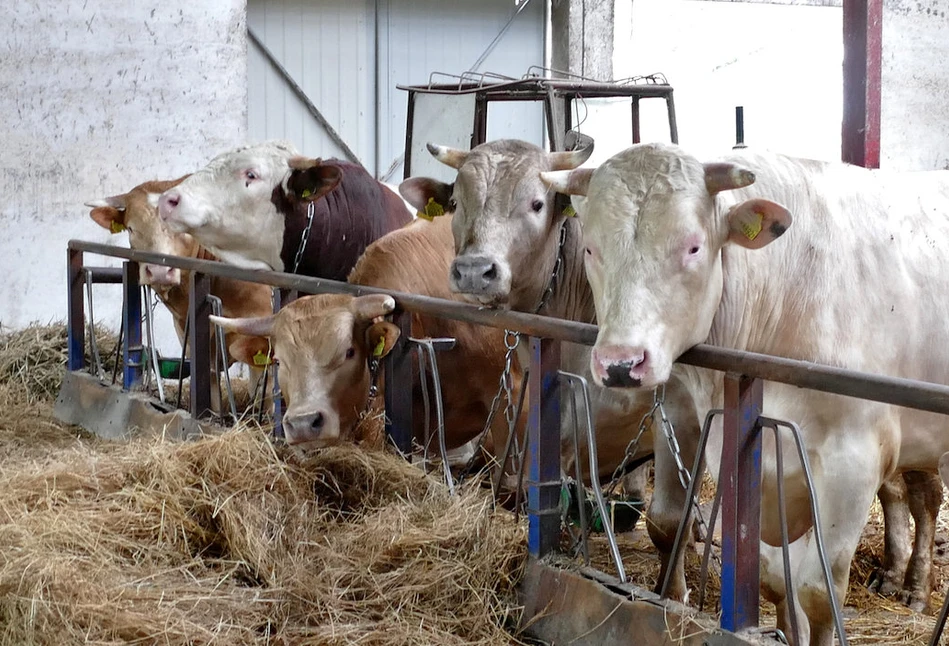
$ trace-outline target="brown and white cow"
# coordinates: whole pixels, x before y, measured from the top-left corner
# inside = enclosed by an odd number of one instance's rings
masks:
[[[184,178],[169,181],[149,181],[137,186],[126,193],[88,202],[87,206],[91,207],[90,216],[97,224],[114,233],[128,232],[130,248],[141,251],[194,258],[214,259],[189,234],[170,233],[158,217],[157,206],[161,193],[179,184]],[[184,331],[188,313],[190,292],[190,271],[158,265],[142,263],[140,267],[140,284],[150,285],[171,313],[179,341],[184,342]],[[272,312],[271,290],[268,286],[211,276],[210,293],[221,299],[223,315],[233,317],[260,316]],[[251,370],[251,383],[256,384],[263,370],[252,362],[255,355],[266,356],[269,347],[266,339],[230,333],[225,336],[225,346],[228,350],[228,366],[235,361],[247,362]],[[217,382],[216,344],[212,343],[212,407],[216,412],[221,413],[220,391]]]
[[[284,421],[287,440],[292,444],[318,445],[322,442],[351,438],[358,416],[367,403],[369,388],[367,361],[370,350],[379,346],[386,355],[395,339],[392,324],[371,323],[371,319],[392,311],[395,302],[389,296],[373,295],[359,297],[322,295],[298,299],[273,316],[260,319],[217,320],[228,329],[248,334],[265,334],[271,336],[279,363],[282,389],[290,401]],[[456,348],[438,354],[445,417],[446,442],[449,449],[463,446],[482,431],[504,364],[504,331],[415,313],[412,320],[413,337],[456,338]],[[453,256],[450,217],[430,222],[420,219],[370,244],[348,278],[351,283],[383,289],[457,300],[448,287],[447,272]],[[507,426],[503,415],[496,416],[487,445],[498,444],[506,437]],[[418,380],[414,380],[414,413],[420,430],[424,408]],[[520,369],[514,365],[514,384],[520,383]],[[382,380],[375,405],[382,405]]]
[[[532,144],[515,140],[498,140],[464,151],[429,145],[430,152],[441,161],[459,171],[452,185],[426,178],[412,178],[402,183],[400,193],[420,210],[431,199],[453,214],[453,233],[456,256],[451,264],[450,281],[452,291],[475,302],[533,313],[541,303],[559,255],[562,265],[554,290],[538,313],[574,321],[595,322],[595,310],[583,266],[581,238],[578,221],[568,218],[552,192],[540,181],[540,171],[577,168],[592,154],[592,146],[574,152],[549,153]],[[673,542],[686,498],[674,457],[664,437],[654,437],[652,425],[641,438],[632,459],[638,462],[653,452],[655,456],[655,485],[647,516],[648,531],[661,556],[662,570],[655,587],[660,587],[669,564]],[[640,422],[653,405],[652,394],[619,393],[595,385],[590,383],[600,472],[597,477],[608,481],[626,453],[627,446],[639,433]],[[686,392],[674,384],[666,390],[666,408],[677,432],[683,463],[692,466],[699,427]],[[564,343],[562,361],[563,369],[588,376],[589,347]],[[574,456],[572,435],[564,434],[561,444],[565,472],[572,473],[578,458],[586,471],[587,458],[585,442]],[[680,600],[687,594],[682,560],[675,566],[669,595]],[[565,434],[574,422],[572,402],[568,397],[562,408]]]
[[[289,143],[267,142],[262,144],[246,146],[218,155],[206,166],[163,194],[159,202],[160,215],[172,231],[189,233],[224,261],[241,267],[269,269],[343,281],[365,248],[377,238],[408,223],[413,218],[401,199],[359,166],[339,160],[308,159],[301,157]],[[308,222],[310,226],[304,243]]]
[[[949,252],[949,173],[891,173],[744,150],[705,164],[675,145],[646,144],[630,147],[595,169],[545,173],[543,179],[560,192],[570,193],[583,222],[585,261],[600,325],[589,368],[598,384],[649,389],[676,374],[688,387],[699,413],[722,404],[723,381],[718,373],[672,364],[681,353],[699,342],[902,377],[949,383],[949,333],[944,324],[949,317],[949,273],[941,269]],[[846,593],[850,564],[876,491],[892,474],[915,469],[935,473],[939,457],[949,449],[948,421],[942,416],[769,383],[764,388],[764,413],[774,418],[794,420],[800,425],[814,472],[826,547],[839,596]],[[831,645],[833,632],[799,463],[785,459],[784,489],[788,498],[795,598],[788,600],[781,573],[778,526],[773,440],[765,435],[762,488],[763,593],[778,605],[780,626],[789,632],[789,602],[797,605],[801,643]],[[720,426],[713,435],[708,463],[717,472],[721,441]]]

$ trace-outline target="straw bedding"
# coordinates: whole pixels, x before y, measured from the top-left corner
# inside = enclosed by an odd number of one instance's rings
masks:
[[[514,590],[525,562],[524,527],[503,511],[495,511],[486,494],[470,486],[452,498],[443,485],[393,455],[349,446],[300,455],[270,441],[265,429],[246,424],[225,433],[182,444],[144,437],[121,444],[90,439],[51,418],[50,399],[62,374],[63,354],[46,347],[66,341],[60,325],[3,335],[0,344],[0,584],[0,644],[151,643],[174,644],[489,644],[520,643],[505,627],[517,622]]]

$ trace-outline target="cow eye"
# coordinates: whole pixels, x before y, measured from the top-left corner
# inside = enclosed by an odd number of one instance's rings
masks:
[[[535,199],[532,203],[531,207],[534,212],[540,212],[544,208],[544,204],[543,200]]]
[[[585,254],[589,256],[592,256],[592,249],[591,251],[590,247],[586,247],[585,250]]]
[[[258,179],[258,176],[256,172],[252,170],[248,170],[247,172],[246,170],[245,177],[249,180],[254,180]]]
[[[351,359],[355,356],[356,352],[355,347],[351,346],[346,351],[345,355],[346,359]]]
[[[447,212],[455,212],[457,208],[457,204],[455,199],[451,198],[448,202],[447,207]]]
[[[700,247],[698,245],[694,245],[696,246],[692,246],[689,250],[689,255],[694,255],[698,253],[700,251]]]

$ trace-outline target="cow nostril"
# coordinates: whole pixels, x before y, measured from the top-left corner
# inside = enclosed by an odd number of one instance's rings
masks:
[[[483,273],[485,279],[494,281],[498,275],[497,263],[492,263],[488,270]]]
[[[178,207],[180,201],[180,197],[176,195],[172,194],[167,196],[165,200],[166,205],[172,208]]]
[[[324,415],[319,411],[314,417],[311,423],[311,428],[316,429],[321,429],[324,424]]]
[[[451,268],[451,279],[457,282],[461,280],[461,273],[457,267],[454,263]]]

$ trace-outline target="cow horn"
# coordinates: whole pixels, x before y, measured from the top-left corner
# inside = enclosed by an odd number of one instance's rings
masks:
[[[229,318],[212,315],[209,318],[211,323],[219,325],[226,330],[249,336],[256,336],[265,337],[272,335],[275,319],[275,315],[260,317],[236,318]]]
[[[706,187],[710,195],[714,195],[721,191],[741,188],[751,185],[756,178],[753,172],[735,164],[724,162],[716,162],[704,164]]]
[[[579,195],[583,196],[587,195],[590,180],[595,169],[587,168],[579,168],[581,169],[552,171],[546,172],[541,172],[540,176],[544,184],[558,192],[569,195]]]
[[[91,201],[84,203],[86,207],[95,208],[109,207],[121,210],[126,209],[126,204],[127,194],[122,194]]]
[[[389,294],[370,294],[357,297],[352,301],[351,310],[359,319],[370,320],[391,313],[395,307],[395,301]]]
[[[592,154],[594,147],[592,141],[586,147],[576,150],[570,151],[549,153],[549,167],[551,171],[568,170],[572,170],[577,168],[586,161]]]
[[[436,144],[428,143],[427,146],[428,151],[439,161],[453,168],[458,169],[463,165],[467,158],[468,152]]]
[[[321,165],[322,163],[321,157],[313,159],[302,156],[294,156],[289,159],[288,163],[291,170],[304,171]]]

